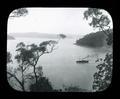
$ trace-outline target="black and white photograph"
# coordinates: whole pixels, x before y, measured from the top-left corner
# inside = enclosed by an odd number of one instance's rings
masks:
[[[100,92],[108,89],[111,83],[112,79],[113,61],[113,25],[112,16],[106,10],[98,8],[66,7],[55,7],[57,8],[51,7],[27,7],[25,8],[19,8],[12,11],[9,15],[7,23],[7,61],[6,65],[7,69],[7,79],[9,86],[13,89],[17,91],[26,92]]]

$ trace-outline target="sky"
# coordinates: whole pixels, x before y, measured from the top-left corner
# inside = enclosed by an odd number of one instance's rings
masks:
[[[94,30],[93,27],[89,26],[88,21],[84,19],[82,18],[84,18],[83,14],[86,9],[87,11],[87,8],[27,8],[28,10],[28,15],[24,16],[25,17],[13,18],[8,18],[8,24],[7,33],[23,33],[30,32],[47,33],[53,33],[57,34],[61,33],[66,34],[82,35],[89,34],[89,33],[97,31],[98,30]],[[112,20],[110,15],[105,11],[105,15],[106,13],[110,19],[111,20]],[[112,24],[111,25],[112,27]]]

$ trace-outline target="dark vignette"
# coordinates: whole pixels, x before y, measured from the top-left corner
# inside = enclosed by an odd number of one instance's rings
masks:
[[[0,84],[0,94],[8,96],[15,96],[17,97],[26,95],[27,96],[47,96],[81,96],[85,97],[94,96],[108,96],[106,97],[117,94],[117,90],[119,85],[119,68],[118,70],[119,62],[119,55],[118,51],[120,50],[119,44],[118,46],[119,41],[118,30],[119,26],[118,13],[116,13],[118,9],[115,9],[113,2],[113,1],[106,0],[106,2],[101,0],[102,1],[88,0],[77,0],[79,1],[71,0],[67,1],[57,0],[51,0],[38,1],[40,2],[29,0],[30,1],[24,0],[22,0],[18,1],[10,2],[10,4],[6,6],[3,6],[2,9],[3,11],[2,12],[1,25],[0,23],[1,31],[0,35],[1,45],[2,43],[0,50],[0,79],[1,77]],[[9,15],[13,10],[18,8],[22,8],[23,7],[85,7],[100,8],[104,9],[109,12],[112,17],[113,21],[113,22],[114,40],[113,48],[114,48],[113,52],[114,56],[113,67],[113,78],[111,84],[108,89],[102,92],[92,93],[43,93],[45,92],[39,93],[31,93],[33,92],[28,93],[18,92],[12,89],[9,85],[7,81],[6,70],[6,59],[7,49],[6,51],[7,45],[7,20]],[[117,4],[116,7],[118,7]]]

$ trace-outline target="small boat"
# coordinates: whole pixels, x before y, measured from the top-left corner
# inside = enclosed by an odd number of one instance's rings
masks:
[[[78,60],[80,61],[76,61],[76,63],[88,63],[90,61],[86,60]]]

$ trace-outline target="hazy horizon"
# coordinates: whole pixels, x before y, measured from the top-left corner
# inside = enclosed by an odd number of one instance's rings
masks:
[[[17,32],[11,32],[13,33],[8,33],[8,35],[17,35],[15,36],[20,35],[22,35],[27,34],[25,35],[32,34],[45,35],[54,35],[65,34],[67,36],[78,36],[76,35],[83,36],[87,34],[84,34],[80,33],[82,34],[78,33],[80,34],[75,34],[63,33],[47,33],[35,32],[19,32],[15,33]]]
[[[62,33],[62,34],[79,35],[85,35],[94,32],[98,31],[97,29],[95,30],[94,31],[93,27],[89,26],[88,21],[83,19],[84,16],[83,15],[84,11],[88,9],[86,8],[27,8],[29,14],[23,17],[15,18],[9,18],[8,21],[8,25],[7,32],[8,34],[13,33],[26,33],[30,32],[41,33],[54,34],[58,34]],[[106,14],[110,19],[111,20],[111,16],[107,13]],[[111,21],[111,26],[112,26],[112,22]],[[105,12],[104,10],[103,12]]]

